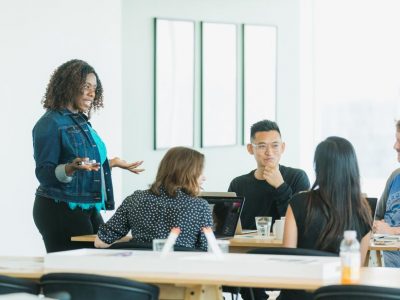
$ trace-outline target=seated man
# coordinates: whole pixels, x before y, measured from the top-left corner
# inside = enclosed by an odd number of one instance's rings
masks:
[[[373,227],[373,231],[376,233],[399,235],[400,233],[400,167],[392,173],[387,181],[384,191],[377,205]],[[383,251],[385,267],[400,267],[400,251]],[[397,159],[400,163],[400,121],[397,121],[396,126],[396,141],[394,145],[394,148],[397,153]]]
[[[234,178],[230,184],[229,191],[235,192],[239,196],[244,196],[246,200],[241,216],[241,223],[243,228],[248,229],[256,229],[255,220],[255,216],[272,216],[273,220],[278,219],[282,216],[285,216],[289,201],[292,196],[298,192],[308,190],[310,186],[309,180],[306,174],[303,170],[287,167],[279,164],[280,159],[285,149],[285,144],[282,140],[279,128],[275,122],[267,120],[263,120],[252,125],[251,130],[251,143],[247,145],[247,149],[250,154],[254,156],[257,164],[257,169],[253,170],[250,173]]]
[[[229,191],[234,192],[239,196],[244,196],[246,200],[241,215],[241,223],[243,228],[248,229],[256,229],[255,220],[255,216],[272,216],[273,220],[278,219],[286,214],[290,198],[298,192],[308,190],[310,186],[309,180],[306,174],[303,170],[287,167],[279,164],[281,156],[285,149],[285,145],[282,141],[279,128],[275,122],[267,120],[263,120],[252,125],[251,130],[251,143],[247,145],[247,149],[250,154],[254,156],[257,164],[257,169],[253,170],[250,173],[234,178],[229,187]],[[260,300],[269,299],[264,289],[253,289],[254,297],[255,300]],[[241,288],[241,295],[244,300],[248,300],[253,299],[248,288]]]

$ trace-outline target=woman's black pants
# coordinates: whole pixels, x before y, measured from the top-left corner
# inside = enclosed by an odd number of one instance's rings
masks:
[[[35,224],[43,238],[47,253],[61,251],[83,248],[92,248],[94,247],[93,243],[77,242],[72,242],[70,237],[80,235],[97,234],[100,225],[104,223],[101,215],[95,208],[84,210],[78,207],[72,210],[66,202],[57,202],[52,199],[41,196],[36,196],[33,209],[33,216]]]

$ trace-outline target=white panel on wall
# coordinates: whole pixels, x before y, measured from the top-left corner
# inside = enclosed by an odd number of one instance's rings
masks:
[[[194,22],[186,21],[156,19],[156,82],[155,93],[156,97],[155,102],[155,149],[168,148],[174,146],[193,146],[193,136],[194,126],[193,122],[194,90]]]
[[[236,134],[237,124],[236,107],[237,95],[236,82],[237,76],[236,25],[230,24],[202,23],[202,147],[232,145],[236,144]]]

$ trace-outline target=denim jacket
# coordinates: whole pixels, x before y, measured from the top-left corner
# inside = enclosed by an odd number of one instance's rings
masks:
[[[65,183],[58,180],[55,174],[55,169],[58,165],[68,163],[77,157],[87,157],[92,160],[100,161],[100,156],[97,146],[90,133],[88,126],[91,126],[86,116],[80,113],[75,114],[66,109],[59,110],[48,110],[38,121],[32,131],[33,139],[34,157],[36,164],[35,172],[40,184],[36,192],[37,195],[67,202],[84,203],[98,203],[102,201],[101,192],[101,171],[83,171],[79,170],[75,171],[71,182]],[[115,205],[114,201],[110,166],[107,158],[102,166],[104,173],[106,196],[105,208],[108,210],[113,210]]]

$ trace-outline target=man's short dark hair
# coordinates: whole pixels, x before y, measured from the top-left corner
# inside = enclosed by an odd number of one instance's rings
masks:
[[[399,133],[400,131],[400,120],[397,120],[396,124],[396,128]]]
[[[255,134],[258,132],[271,131],[277,131],[281,136],[280,130],[276,122],[268,120],[263,120],[253,124],[251,127],[251,140],[254,140],[255,136]]]

